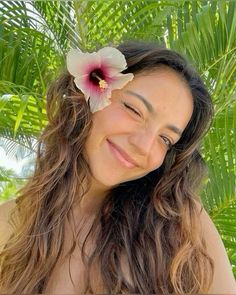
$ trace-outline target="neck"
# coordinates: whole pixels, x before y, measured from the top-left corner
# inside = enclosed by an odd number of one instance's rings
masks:
[[[92,179],[91,185],[88,191],[83,196],[79,203],[78,202],[74,208],[77,215],[78,214],[81,216],[85,216],[87,217],[92,216],[90,217],[95,216],[101,207],[104,200],[107,194],[111,188],[103,185],[99,183],[94,179]]]

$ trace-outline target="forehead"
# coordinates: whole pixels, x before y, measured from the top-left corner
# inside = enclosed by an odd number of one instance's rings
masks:
[[[187,84],[187,83],[181,75],[169,67],[166,66],[151,72],[142,72],[134,75],[134,79],[125,86],[124,89],[136,89],[146,93],[146,97],[149,93],[149,100],[153,99],[157,101],[157,94],[159,102],[163,98],[170,96],[177,98],[183,96],[192,97],[191,92]]]

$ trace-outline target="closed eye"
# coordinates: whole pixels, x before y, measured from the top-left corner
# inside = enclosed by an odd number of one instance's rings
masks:
[[[129,109],[136,114],[141,117],[140,113],[138,112],[133,108],[129,105],[124,102],[123,101],[124,106]]]
[[[171,149],[172,145],[172,142],[166,137],[162,136],[163,139],[166,139],[164,141],[168,148],[169,149]]]
[[[168,150],[172,148],[173,144],[172,144],[171,140],[170,140],[166,137],[165,136],[161,136],[164,140],[164,142],[168,148]],[[133,108],[129,105],[127,103],[123,102],[124,106],[129,109],[134,113],[141,117],[141,115]]]

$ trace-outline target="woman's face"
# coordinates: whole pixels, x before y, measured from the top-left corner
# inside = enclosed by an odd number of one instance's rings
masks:
[[[112,187],[124,182],[140,178],[161,166],[168,150],[170,143],[175,144],[180,138],[191,117],[193,109],[193,101],[192,96],[188,88],[175,71],[169,68],[164,68],[152,73],[135,75],[133,80],[121,89],[113,90],[111,99],[112,103],[105,108],[93,114],[93,126],[85,146],[85,150],[95,183],[103,187]]]

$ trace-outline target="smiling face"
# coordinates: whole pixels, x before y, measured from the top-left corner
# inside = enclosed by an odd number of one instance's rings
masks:
[[[151,73],[140,73],[134,76],[134,79],[121,89],[113,90],[111,99],[112,103],[100,111],[96,112],[92,115],[93,124],[91,132],[86,142],[85,150],[92,173],[94,182],[99,186],[112,187],[124,182],[136,179],[144,176],[161,166],[171,144],[175,144],[180,138],[181,134],[187,125],[191,117],[193,109],[193,99],[190,91],[184,82],[173,69],[165,67]]]

